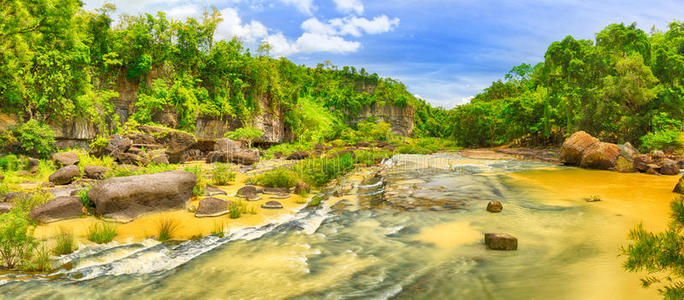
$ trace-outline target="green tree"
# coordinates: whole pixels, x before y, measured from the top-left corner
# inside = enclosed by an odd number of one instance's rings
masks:
[[[260,138],[264,134],[262,130],[258,128],[254,127],[244,127],[236,129],[235,131],[226,132],[225,136],[236,140],[244,141],[248,143],[248,147],[251,148],[252,142],[256,139]]]

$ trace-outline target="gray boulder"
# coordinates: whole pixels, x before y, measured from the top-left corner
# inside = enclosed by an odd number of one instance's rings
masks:
[[[493,250],[517,250],[518,243],[517,238],[505,233],[485,233],[485,243],[487,248]]]
[[[57,185],[63,185],[71,183],[75,178],[80,176],[80,168],[74,165],[70,165],[59,169],[54,173],[49,176],[49,181]]]
[[[8,203],[0,202],[0,214],[2,214],[10,212],[13,207],[14,206],[10,203]]]
[[[110,136],[108,143],[105,149],[106,152],[114,157],[117,157],[119,153],[125,152],[131,147],[132,143],[131,139],[118,134]]]
[[[496,200],[490,200],[487,206],[487,211],[495,213],[501,212],[503,208],[503,206],[501,202]]]
[[[282,209],[283,207],[283,206],[280,202],[276,201],[269,201],[261,205],[262,208],[267,209]]]
[[[206,163],[217,163],[215,162],[223,163],[231,163],[247,165],[253,165],[259,161],[259,157],[257,153],[253,151],[231,152],[216,151],[212,151],[207,154]]]
[[[680,170],[678,165],[675,161],[666,158],[662,160],[661,164],[660,173],[664,175],[678,175]]]
[[[308,152],[304,151],[298,151],[291,154],[286,157],[287,160],[301,160],[309,157],[310,154]]]
[[[57,163],[58,166],[64,166],[75,165],[79,163],[79,158],[76,152],[63,152],[61,153],[54,153],[52,156],[53,160]]]
[[[201,218],[204,217],[215,217],[227,214],[229,212],[228,208],[230,204],[221,199],[210,197],[211,198],[206,198],[200,201],[197,211],[195,213],[195,217]]]
[[[67,219],[79,217],[83,214],[83,208],[81,200],[79,197],[67,196],[62,196],[49,201],[42,205],[33,209],[30,213],[30,217],[42,223],[49,223]]]
[[[84,174],[86,178],[100,180],[100,179],[104,179],[105,174],[110,171],[112,171],[108,168],[99,166],[86,165],[84,168]]]
[[[216,141],[213,149],[214,151],[223,152],[230,152],[234,153],[241,152],[244,148],[242,143],[237,141],[232,140],[228,138],[222,138],[217,140]]]
[[[193,173],[185,171],[168,171],[154,174],[111,178],[98,182],[89,192],[89,196],[94,202],[97,214],[122,222],[131,221],[138,216],[145,213],[175,209],[184,209],[193,192],[197,179]]]

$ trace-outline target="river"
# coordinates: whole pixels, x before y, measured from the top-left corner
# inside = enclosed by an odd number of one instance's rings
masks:
[[[627,244],[627,233],[640,221],[650,230],[663,230],[667,224],[672,190],[678,177],[657,176],[577,169],[527,161],[466,158],[456,154],[430,155],[399,155],[383,163],[387,169],[380,177],[374,177],[371,170],[361,170],[346,180],[355,187],[349,195],[331,198],[321,207],[282,216],[266,225],[234,230],[223,238],[211,236],[178,244],[162,244],[149,240],[137,243],[84,248],[59,260],[73,263],[73,268],[42,278],[23,278],[21,274],[12,279],[0,279],[0,299],[415,299],[658,299],[657,290],[640,288],[639,275],[623,271],[619,248]],[[519,238],[518,251],[486,251],[482,241],[484,232],[506,232]],[[488,213],[485,209],[488,200],[500,200],[504,206],[503,213]],[[599,202],[584,201],[591,196],[601,197]]]

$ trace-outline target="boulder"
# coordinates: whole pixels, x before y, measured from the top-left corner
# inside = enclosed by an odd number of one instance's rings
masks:
[[[150,153],[151,161],[155,164],[169,164],[169,162],[168,155],[163,151],[162,151],[156,150],[158,151],[153,151]]]
[[[266,187],[262,189],[261,192],[265,194],[276,195],[281,194],[285,194],[289,193],[289,189],[285,187]]]
[[[30,213],[30,217],[42,223],[49,223],[62,220],[79,217],[83,214],[83,208],[81,200],[79,197],[69,196],[62,196],[49,201],[42,205],[33,209]]]
[[[283,207],[283,206],[280,202],[276,201],[269,201],[261,205],[262,208],[267,209],[282,209]]]
[[[229,162],[237,164],[249,165],[253,165],[259,161],[259,157],[256,152],[252,151],[233,152],[213,151],[207,154],[206,161],[208,163],[214,163],[216,162],[225,163]]]
[[[297,151],[287,156],[286,160],[301,160],[309,157],[309,153],[305,151]]]
[[[131,172],[138,172],[144,169],[140,167],[135,165],[127,164],[121,164],[117,166],[117,169],[125,169]]]
[[[643,154],[641,155],[637,155],[634,159],[634,168],[639,171],[644,172],[645,172],[649,169],[648,165],[655,163],[653,161],[648,155]]]
[[[97,214],[120,221],[126,222],[132,220],[141,214],[151,212],[175,209],[183,209],[192,195],[197,179],[194,173],[184,171],[169,171],[153,174],[110,178],[99,182],[90,189],[89,196],[95,204]]]
[[[0,203],[0,214],[2,214],[10,212],[13,207],[14,206],[10,203]]]
[[[54,153],[51,158],[55,161],[58,166],[64,166],[75,165],[79,163],[79,158],[77,153],[73,152],[64,152],[60,153]]]
[[[294,193],[297,194],[301,195],[309,192],[310,190],[310,188],[308,184],[302,181],[301,181],[297,183],[294,189]]]
[[[126,153],[119,153],[117,156],[117,161],[121,164],[141,165],[145,165],[146,161],[149,165],[149,160],[140,155],[128,152],[124,152]]]
[[[115,157],[120,153],[125,152],[131,147],[132,143],[131,139],[118,134],[110,136],[109,141],[105,148],[105,152]]]
[[[680,170],[678,165],[675,161],[666,158],[662,160],[660,170],[660,174],[667,175],[678,175]]]
[[[205,195],[208,196],[222,195],[226,195],[228,194],[224,191],[218,188],[211,185],[207,185],[204,190],[205,190]]]
[[[241,142],[232,140],[228,138],[222,138],[217,140],[216,139],[213,149],[213,151],[224,152],[230,152],[234,153],[241,152],[244,148],[242,143]]]
[[[485,243],[487,248],[493,250],[517,250],[517,245],[518,243],[517,238],[505,233],[485,233]]]
[[[682,176],[679,180],[673,191],[675,193],[684,194],[684,176]]]
[[[664,152],[660,150],[653,150],[651,153],[651,155],[655,161],[659,161],[665,158],[666,157]]]
[[[104,179],[104,176],[107,172],[112,171],[108,168],[99,166],[86,165],[84,168],[84,174],[86,178],[99,180]]]
[[[616,171],[623,173],[630,173],[635,171],[634,164],[634,162],[623,156],[620,156],[617,161],[615,167]]]
[[[627,142],[623,144],[619,144],[618,146],[620,150],[620,156],[625,158],[631,160],[637,155],[639,154],[639,151],[628,142]]]
[[[69,165],[59,169],[54,173],[49,176],[49,181],[57,185],[63,185],[71,183],[76,177],[80,176],[80,167],[73,165]]]
[[[357,147],[371,147],[371,143],[370,142],[362,141],[358,141],[356,144]]]
[[[257,195],[258,191],[256,187],[254,186],[244,186],[238,190],[236,196],[245,198],[249,201],[256,201],[260,199],[262,199]]]
[[[196,142],[195,138],[192,134],[180,131],[172,130],[168,132],[161,133],[162,137],[158,139],[161,143],[165,145],[167,149],[166,154],[168,155],[168,159],[170,163],[180,163],[184,162],[184,155],[186,151],[191,149],[192,147],[196,146]]]
[[[580,166],[584,168],[597,169],[603,169],[601,170],[609,169],[614,167],[620,154],[620,151],[616,144],[608,143],[601,142],[593,145],[584,150]]]
[[[494,200],[490,200],[487,206],[487,211],[495,213],[501,212],[503,208],[502,204],[500,201]]]
[[[578,166],[582,162],[583,154],[585,150],[600,143],[600,141],[583,131],[575,132],[575,133],[562,144],[560,155],[560,161],[567,165],[573,165]]]
[[[646,173],[650,175],[659,175],[660,173],[660,166],[656,164],[649,164]]]
[[[227,202],[221,199],[212,197],[206,198],[201,200],[198,207],[197,211],[195,213],[195,217],[201,218],[204,217],[215,217],[227,214],[229,211],[228,209],[229,205]]]

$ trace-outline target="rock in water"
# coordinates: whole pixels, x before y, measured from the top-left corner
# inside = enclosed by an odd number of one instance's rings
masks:
[[[200,201],[197,211],[195,213],[195,217],[201,218],[204,217],[215,217],[227,214],[229,212],[228,208],[230,204],[221,199],[210,197],[211,198],[206,198]]]
[[[681,194],[684,194],[684,176],[683,176],[679,179],[678,183],[675,187],[673,191],[673,192]]]
[[[497,250],[517,250],[518,243],[517,238],[505,233],[485,233],[485,244],[488,249]]]
[[[562,144],[560,155],[560,161],[567,165],[573,165],[577,166],[581,163],[583,156],[584,151],[589,148],[600,143],[600,141],[583,131],[576,132]]]
[[[620,154],[620,150],[615,144],[600,142],[599,144],[594,144],[588,148],[583,152],[582,160],[580,166],[584,168],[596,169],[600,169],[605,170],[614,167]]]
[[[628,158],[621,156],[620,156],[617,161],[615,167],[616,171],[624,173],[630,173],[635,171],[634,164],[634,162],[629,160]]]
[[[501,212],[503,208],[502,204],[500,201],[494,200],[490,200],[487,206],[487,211],[495,213]]]
[[[634,168],[639,171],[644,172],[645,172],[649,169],[649,165],[654,163],[653,161],[648,155],[642,154],[643,155],[639,155],[634,158]]]
[[[269,201],[261,205],[262,208],[267,209],[282,209],[283,207],[283,206],[280,202],[276,201]]]
[[[49,176],[49,181],[57,185],[63,185],[71,183],[73,179],[81,175],[79,167],[74,165],[70,165],[59,169],[54,173]]]
[[[679,168],[678,163],[674,161],[666,158],[662,160],[660,171],[660,174],[667,175],[678,175],[679,173]]]
[[[64,166],[75,165],[79,163],[79,159],[77,153],[73,152],[64,152],[60,153],[54,153],[52,156],[53,160],[57,163],[58,166]]]
[[[185,171],[168,171],[154,174],[112,178],[98,182],[89,192],[89,196],[94,202],[97,214],[114,219],[118,221],[127,222],[144,213],[174,209],[184,209],[193,192],[197,179],[193,173]]]
[[[30,214],[30,217],[42,223],[48,223],[66,219],[75,218],[83,214],[83,208],[81,200],[79,197],[67,196],[61,196],[63,197],[58,197],[40,206],[33,209]]]
[[[103,179],[105,174],[110,171],[110,169],[105,167],[88,165],[84,167],[84,174],[86,178],[94,179],[98,180]]]

